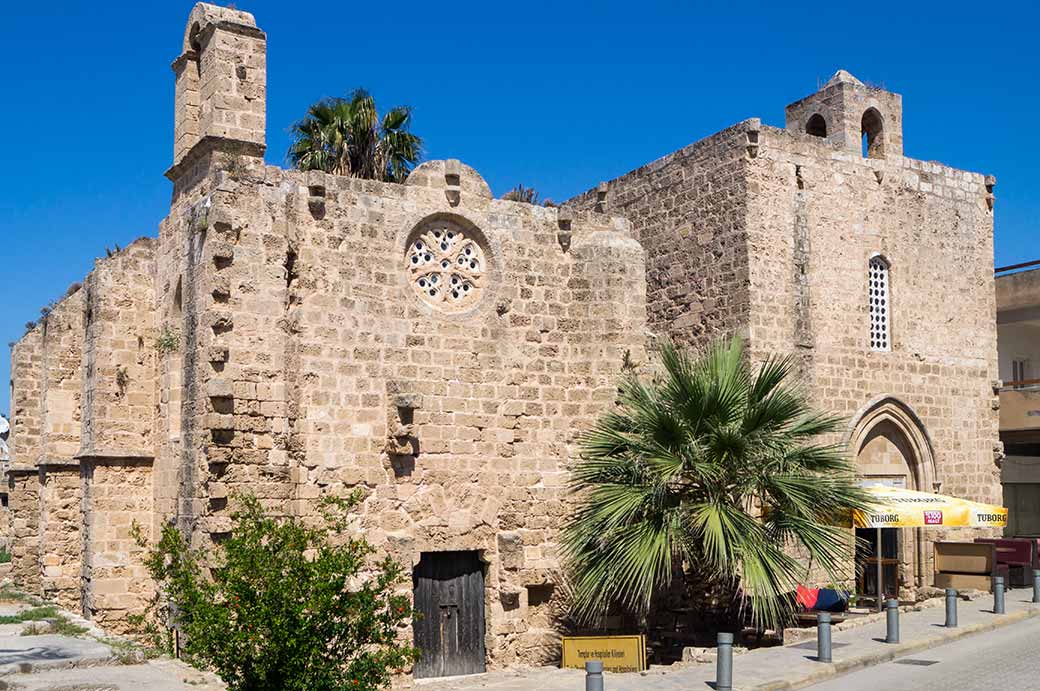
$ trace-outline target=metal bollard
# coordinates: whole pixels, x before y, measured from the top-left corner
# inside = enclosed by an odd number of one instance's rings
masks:
[[[715,687],[716,691],[732,691],[732,662],[734,634],[719,632],[717,638],[717,657],[716,680]]]
[[[886,603],[886,643],[899,643],[900,636],[899,631],[899,602],[895,599],[889,599]]]
[[[1005,614],[1005,589],[1004,578],[1001,576],[994,576],[993,581],[994,602],[993,611],[996,614]]]
[[[828,612],[819,612],[817,616],[818,628],[817,634],[818,650],[817,661],[828,663],[832,662],[831,625],[831,614]]]
[[[603,662],[599,660],[590,660],[585,663],[586,678],[585,685],[586,691],[604,691]]]
[[[1040,569],[1034,569],[1033,574],[1033,596],[1032,603],[1040,603]]]
[[[946,620],[945,625],[948,629],[957,627],[957,600],[958,594],[956,589],[950,588],[945,589],[946,597],[945,601],[946,611]]]

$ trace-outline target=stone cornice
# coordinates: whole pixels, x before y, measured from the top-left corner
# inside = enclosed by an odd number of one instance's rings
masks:
[[[37,466],[42,468],[45,467],[53,468],[70,467],[79,467],[79,461],[75,458],[66,458],[42,457],[37,461]]]
[[[217,30],[225,31],[247,37],[266,40],[266,33],[254,26],[249,26],[225,20],[206,25],[198,36],[199,53],[201,54],[205,49],[210,39]]]
[[[220,151],[262,158],[266,149],[264,145],[252,142],[211,135],[206,135],[187,151],[183,157],[165,172],[165,177],[174,182],[201,159],[216,151]]]
[[[198,59],[198,53],[192,49],[191,51],[187,51],[182,54],[171,63],[171,69],[176,73],[189,61]]]
[[[150,462],[154,461],[154,454],[143,450],[125,449],[82,449],[75,457],[78,461],[98,463],[99,462],[117,461]]]

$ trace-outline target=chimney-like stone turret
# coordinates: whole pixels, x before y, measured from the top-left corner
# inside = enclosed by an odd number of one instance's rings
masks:
[[[863,153],[871,159],[903,156],[902,113],[902,102],[899,94],[866,85],[845,70],[839,70],[825,85],[816,92],[786,107],[786,126],[788,130],[822,138],[843,148]]]
[[[257,28],[252,14],[232,9],[198,2],[193,9],[187,23],[182,53],[172,64],[176,77],[174,158],[169,177],[176,177],[179,167],[197,147],[229,149],[239,154],[262,156],[265,148],[266,78],[266,34]]]

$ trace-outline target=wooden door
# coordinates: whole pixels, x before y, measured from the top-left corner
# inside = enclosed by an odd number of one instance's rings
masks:
[[[419,616],[413,625],[415,644],[421,656],[414,668],[415,678],[439,677],[479,673],[485,671],[485,646],[484,577],[482,564],[476,551],[424,552],[413,574],[414,602]]]

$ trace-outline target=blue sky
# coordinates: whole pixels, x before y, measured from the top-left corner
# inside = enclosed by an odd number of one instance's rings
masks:
[[[241,0],[268,35],[268,163],[284,164],[288,127],[313,101],[364,86],[384,105],[410,104],[415,110],[414,130],[425,138],[427,158],[460,158],[483,174],[497,195],[522,182],[559,201],[749,116],[782,127],[784,105],[810,93],[839,68],[904,95],[905,155],[997,175],[996,264],[1001,265],[1040,258],[1035,130],[1040,106],[1040,51],[1034,31],[1040,20],[1039,6],[1022,3],[818,3],[562,2],[300,2]],[[5,2],[0,29],[6,65],[0,92],[0,235],[3,239],[0,342],[15,341],[43,306],[88,272],[105,248],[154,233],[167,210],[172,186],[162,175],[172,160],[173,76],[169,66],[178,53],[192,1],[124,2]],[[8,372],[8,349],[0,346],[0,372]],[[0,412],[8,409],[8,387],[1,386]]]

